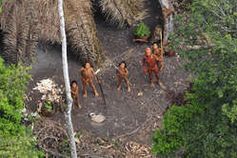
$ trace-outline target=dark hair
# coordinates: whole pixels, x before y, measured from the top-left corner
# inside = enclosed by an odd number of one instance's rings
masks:
[[[153,42],[152,45],[152,47],[155,43],[160,49],[161,45],[161,44],[157,42]],[[159,41],[160,41],[160,40],[159,39]]]
[[[92,68],[93,66],[91,62],[87,60],[87,61],[84,62],[82,66],[85,68],[85,66],[88,62]]]
[[[70,86],[73,87],[71,86],[75,83],[77,86],[78,84],[76,80],[74,80],[72,81],[71,82]]]
[[[127,68],[127,65],[125,61],[121,61],[118,66],[119,66],[124,63],[125,64],[125,68]]]

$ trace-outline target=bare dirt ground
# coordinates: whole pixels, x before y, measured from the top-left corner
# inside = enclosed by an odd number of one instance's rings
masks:
[[[170,104],[171,100],[167,99],[167,96],[171,90],[176,94],[183,93],[188,86],[187,78],[188,74],[183,70],[182,65],[175,57],[169,58],[165,57],[165,68],[160,74],[160,80],[167,89],[163,89],[158,85],[152,88],[150,86],[147,79],[142,72],[140,61],[141,62],[145,47],[151,46],[147,44],[136,44],[132,42],[131,28],[121,30],[112,27],[108,27],[103,21],[97,19],[97,25],[99,37],[103,44],[107,59],[105,66],[98,75],[101,80],[107,104],[105,106],[101,97],[94,97],[90,90],[87,98],[80,97],[80,101],[82,105],[81,109],[74,108],[72,114],[72,118],[75,131],[81,135],[78,144],[79,153],[81,157],[127,157],[129,158],[152,157],[150,149],[152,142],[152,135],[155,129],[159,128],[162,120],[162,116],[166,109]],[[63,84],[63,77],[61,59],[61,53],[59,48],[49,46],[46,53],[39,48],[35,64],[32,67],[31,75],[33,79],[30,84],[28,97],[32,98],[32,100],[36,100],[38,96],[35,95],[32,89],[40,79],[53,78],[59,85]],[[132,93],[127,93],[125,87],[119,94],[116,89],[116,85],[115,68],[110,63],[117,65],[122,60],[126,61],[128,65],[128,69],[130,73],[129,77],[132,85]],[[69,65],[70,79],[78,81],[81,88],[80,76],[79,72],[80,68],[80,63],[73,59],[73,57],[69,57]],[[96,124],[90,121],[88,114],[92,112],[101,113],[107,118],[102,124]],[[58,123],[63,127],[64,123],[63,113],[57,112],[52,117],[41,119],[41,123],[47,120]],[[145,19],[151,27],[154,27],[154,17]],[[30,109],[35,110],[35,106],[31,102]],[[142,96],[137,95],[142,92]],[[65,155],[57,155],[60,157]],[[98,84],[97,89],[99,90]]]

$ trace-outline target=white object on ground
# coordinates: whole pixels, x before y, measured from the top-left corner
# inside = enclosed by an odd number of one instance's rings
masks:
[[[136,95],[139,96],[143,96],[143,92],[140,92]]]
[[[55,82],[52,80],[48,78],[48,79],[39,80],[41,81],[37,83],[37,87],[33,88],[33,90],[39,90],[41,94],[42,93],[45,94],[49,91],[53,91],[51,90],[54,89],[56,86]]]
[[[106,117],[101,114],[90,113],[89,115],[92,121],[97,123],[101,123],[104,122],[105,118]]]
[[[48,79],[44,79],[39,81],[37,84],[37,86],[32,90],[38,90],[42,95],[41,100],[46,100],[52,102],[57,102],[57,103],[61,101],[62,99],[63,90],[55,83],[56,82],[49,78]]]

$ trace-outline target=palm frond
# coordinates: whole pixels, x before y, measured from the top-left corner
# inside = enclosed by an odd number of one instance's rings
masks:
[[[124,27],[126,24],[130,25],[134,23],[135,21],[140,20],[144,18],[146,14],[146,10],[144,8],[144,0],[100,0],[100,6],[102,11],[106,16],[107,21],[108,21],[113,24],[117,24],[119,28],[120,27]]]

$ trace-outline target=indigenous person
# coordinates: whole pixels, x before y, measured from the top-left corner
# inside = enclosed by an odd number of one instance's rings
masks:
[[[158,60],[156,56],[154,54],[153,55],[151,50],[149,47],[145,49],[145,54],[143,58],[143,68],[144,74],[147,74],[148,73],[149,80],[151,85],[154,86],[152,78],[153,73],[154,74],[157,80],[156,82],[158,83],[159,79],[158,75],[159,71],[158,65],[157,64],[157,60]]]
[[[153,50],[153,53],[156,57],[157,61],[157,64],[160,72],[164,67],[164,51],[161,47],[160,49],[156,43],[155,42],[152,46]]]
[[[81,79],[83,88],[82,92],[83,90],[83,97],[87,97],[87,86],[89,85],[91,87],[93,91],[95,96],[99,96],[99,95],[93,82],[93,80],[95,77],[95,73],[93,69],[93,68],[89,62],[86,62],[84,66],[82,67],[80,71],[81,73]]]
[[[117,90],[120,91],[121,89],[122,81],[125,81],[127,87],[127,91],[130,92],[131,90],[130,83],[128,79],[128,73],[129,73],[127,68],[126,63],[127,62],[123,61],[118,65],[117,76],[118,81]]]
[[[162,26],[161,25],[157,25],[154,30],[151,40],[152,43],[158,43],[162,42],[162,31],[163,33]]]
[[[71,94],[73,101],[73,105],[75,105],[80,108],[79,99],[79,87],[77,81],[75,81],[75,80],[71,82]]]

